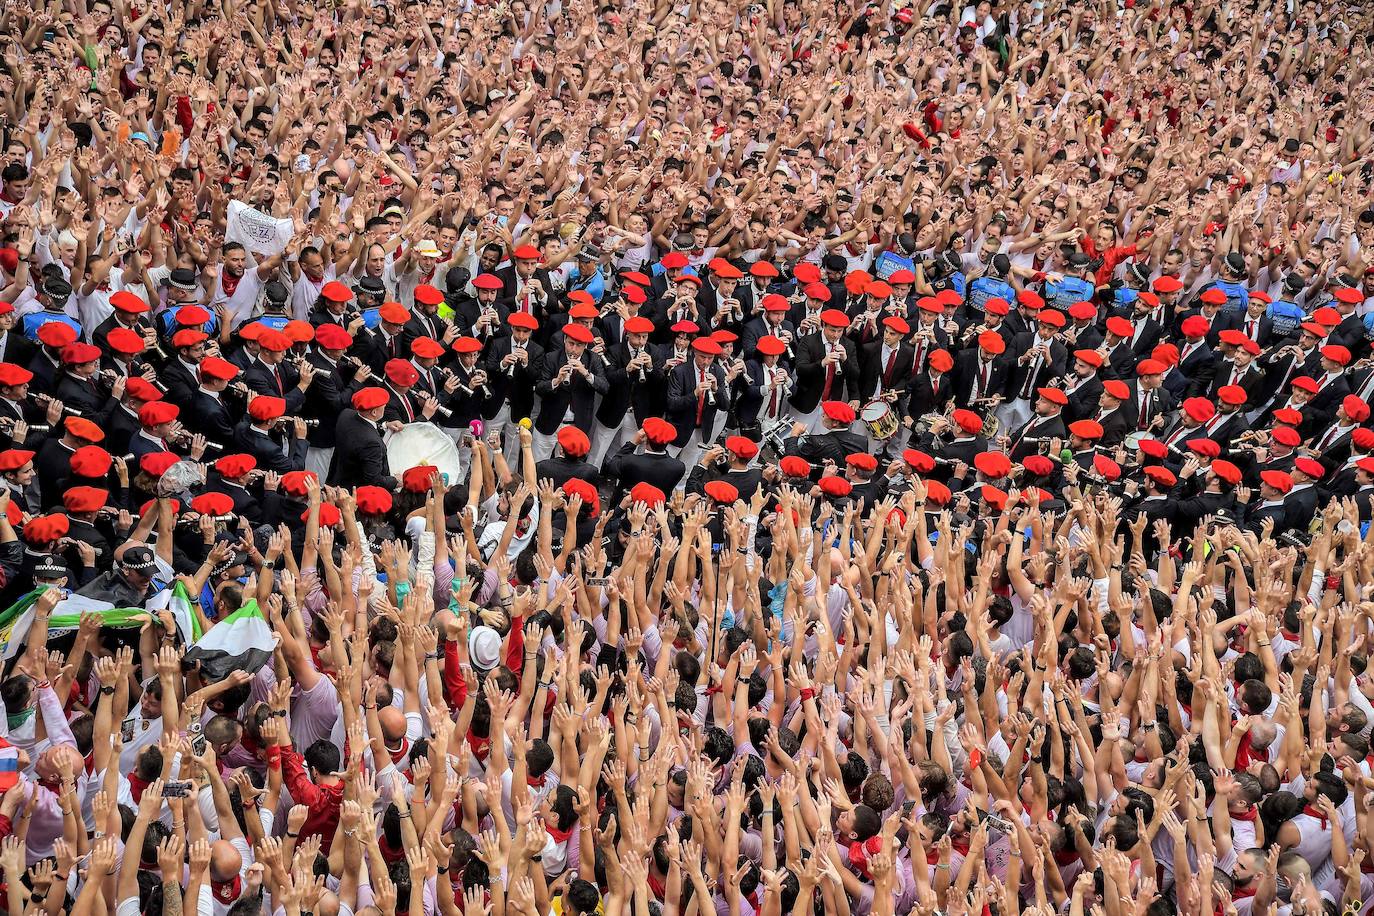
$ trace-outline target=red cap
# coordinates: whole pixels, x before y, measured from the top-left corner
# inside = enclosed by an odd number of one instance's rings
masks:
[[[1022,466],[1026,472],[1034,476],[1042,477],[1053,473],[1055,464],[1049,457],[1037,454],[1030,454],[1023,460]]]
[[[1168,450],[1167,446],[1160,440],[1149,438],[1143,438],[1137,442],[1137,447],[1141,453],[1147,457],[1158,460],[1162,460],[1166,457]]]
[[[1288,493],[1292,489],[1294,481],[1289,473],[1278,470],[1263,470],[1259,475],[1262,482],[1282,494]]]
[[[55,349],[59,349],[76,340],[78,335],[72,327],[60,321],[53,320],[47,322],[40,327],[37,333],[40,342]]]
[[[112,350],[118,353],[132,356],[143,352],[147,348],[144,339],[137,333],[127,328],[118,327],[111,330],[107,336],[107,343]]]
[[[1108,332],[1122,338],[1129,338],[1134,332],[1134,328],[1131,322],[1124,317],[1116,316],[1107,318],[1106,325]]]
[[[90,478],[102,478],[107,475],[112,464],[112,457],[105,449],[95,445],[88,445],[77,449],[72,456],[70,466],[73,474],[79,477]]]
[[[532,245],[527,244],[516,247],[513,253],[514,258],[520,260],[537,260],[541,259],[542,255],[539,249]]]
[[[292,341],[284,332],[268,328],[262,331],[259,336],[258,342],[262,349],[272,352],[284,352],[291,347]]]
[[[891,296],[892,292],[891,286],[887,283],[881,280],[873,280],[864,286],[864,293],[875,298],[887,298]]]
[[[731,504],[740,498],[737,488],[723,480],[713,480],[707,482],[703,488],[705,494],[715,502],[723,504]]]
[[[25,540],[32,544],[42,544],[49,543],[67,535],[69,531],[69,519],[64,515],[53,513],[32,519],[24,526],[23,533]]]
[[[849,496],[852,492],[852,484],[841,476],[829,475],[821,478],[819,486],[823,494],[829,497],[838,498]]]
[[[825,416],[835,422],[848,424],[854,422],[856,415],[855,410],[843,401],[827,401],[822,403],[822,410]]]
[[[475,289],[498,290],[503,288],[503,281],[498,277],[490,273],[480,273],[471,282]]]
[[[532,314],[521,312],[513,312],[507,317],[507,322],[510,327],[533,331],[538,329],[538,321]]]
[[[558,444],[566,454],[572,457],[582,457],[589,453],[591,446],[588,436],[579,428],[568,425],[560,428],[556,436]]]
[[[1009,315],[1010,307],[1006,300],[999,298],[994,298],[987,300],[984,304],[985,313],[992,315],[1001,316]]]
[[[677,251],[670,251],[661,259],[660,264],[665,270],[673,270],[687,267],[689,263],[687,256],[681,252]]]
[[[286,473],[281,477],[281,485],[284,491],[293,496],[305,496],[308,491],[308,482],[312,480],[318,480],[317,474],[312,471],[299,470]]]
[[[208,492],[200,495],[191,500],[190,508],[202,515],[215,516],[222,516],[230,514],[233,510],[234,504],[233,499],[226,494],[218,492]]]
[[[1274,420],[1279,423],[1294,427],[1300,426],[1303,420],[1301,412],[1295,409],[1286,407],[1274,410],[1273,415]]]
[[[983,420],[977,413],[964,409],[956,409],[951,415],[954,422],[963,432],[975,435],[981,432],[984,424]]]
[[[977,471],[991,478],[999,478],[1011,473],[1011,460],[1002,452],[989,451],[980,453],[974,456],[973,465]]]
[[[1152,286],[1155,293],[1160,294],[1167,294],[1177,292],[1183,288],[1183,284],[1175,277],[1167,275],[1162,275],[1153,282]]]
[[[1176,475],[1166,467],[1157,466],[1148,466],[1143,469],[1144,475],[1161,487],[1166,488],[1170,488],[1176,485],[1177,481]]]
[[[435,287],[429,284],[420,284],[415,288],[414,297],[417,302],[428,305],[438,305],[444,302],[444,294]]]
[[[109,301],[112,307],[128,314],[139,314],[149,310],[149,305],[136,295],[128,290],[119,290],[112,294]]]
[[[723,351],[721,345],[716,341],[710,337],[699,337],[692,341],[692,349],[700,353],[715,356],[720,355]]]
[[[1364,293],[1358,289],[1351,287],[1338,287],[1332,291],[1332,295],[1336,300],[1345,304],[1358,304],[1364,301]]]
[[[419,379],[418,370],[407,360],[394,358],[385,362],[384,369],[385,376],[394,386],[406,387],[414,385]]]
[[[626,320],[624,327],[626,333],[636,334],[640,333],[647,334],[654,332],[654,323],[649,319],[642,316],[633,316]]]
[[[1341,403],[1347,416],[1355,423],[1362,423],[1370,418],[1370,409],[1368,404],[1356,395],[1352,394],[1346,396]]]
[[[104,431],[96,423],[81,417],[70,416],[64,419],[64,426],[67,432],[76,437],[92,443],[97,443],[103,441],[105,437]],[[175,416],[175,408],[173,408],[173,416]],[[172,405],[161,405],[167,407]]]
[[[1217,396],[1223,404],[1234,406],[1239,406],[1246,403],[1248,396],[1244,388],[1237,385],[1226,385],[1217,390]]]
[[[1208,438],[1194,438],[1186,441],[1185,446],[1191,451],[1202,457],[1214,459],[1220,456],[1221,452],[1220,444]]]
[[[201,331],[192,329],[183,329],[172,335],[172,345],[176,348],[183,348],[192,347],[204,342],[208,339],[208,335]],[[258,332],[258,339],[261,343],[262,337],[269,333],[269,330],[264,328]],[[285,350],[287,346],[282,346],[280,350]],[[270,332],[277,335],[280,332]],[[284,335],[281,335],[284,342]]]
[[[254,419],[260,422],[267,422],[275,420],[284,415],[286,407],[286,403],[284,399],[274,396],[260,395],[253,398],[248,406],[248,413]]]
[[[299,320],[291,320],[283,327],[283,333],[292,344],[311,342],[315,336],[315,328],[307,322]]]
[[[952,493],[945,483],[935,480],[926,480],[925,484],[927,492],[927,501],[936,506],[943,506],[949,503],[952,498]]]
[[[1050,387],[1039,387],[1037,391],[1038,396],[1052,403],[1062,407],[1068,405],[1068,398],[1066,393],[1061,389]]]
[[[231,380],[238,375],[239,371],[238,367],[224,359],[211,356],[204,359],[200,364],[199,369],[202,377],[207,377],[219,380]]]
[[[632,486],[629,492],[632,502],[642,503],[651,508],[656,508],[666,503],[666,495],[660,488],[642,481]]]
[[[1102,454],[1098,454],[1094,456],[1094,468],[1097,473],[1108,481],[1114,481],[1120,478],[1122,472],[1120,466],[1113,460],[1107,456]]]
[[[1045,303],[1043,298],[1033,290],[1025,289],[1017,293],[1017,299],[1018,305],[1032,311],[1038,311],[1044,308]]]
[[[1242,480],[1242,473],[1236,465],[1224,459],[1217,459],[1211,463],[1210,469],[1221,481],[1234,486]]]
[[[802,285],[820,281],[822,277],[820,270],[817,265],[811,262],[802,261],[797,263],[793,269],[793,277]]]
[[[844,312],[837,309],[826,309],[820,313],[820,319],[822,323],[832,327],[844,328],[848,327],[850,321],[848,317]]]
[[[1315,394],[1318,390],[1319,386],[1315,379],[1309,376],[1303,375],[1292,379],[1290,383],[1291,388],[1304,391],[1310,394]]]
[[[460,354],[467,354],[480,352],[482,348],[481,342],[476,338],[468,336],[460,336],[454,340],[453,346],[453,350]]]
[[[846,458],[846,464],[860,471],[868,472],[872,472],[876,470],[878,465],[877,459],[874,455],[864,452],[849,454]]]
[[[749,269],[750,275],[757,278],[766,279],[776,278],[780,276],[778,269],[771,263],[767,261],[760,260],[752,264]]]
[[[187,305],[179,308],[176,313],[175,318],[177,324],[182,327],[198,327],[209,321],[211,317],[210,313],[203,307],[196,305]]]
[[[215,462],[214,468],[223,476],[227,478],[237,478],[247,474],[256,468],[256,459],[250,454],[239,453],[224,456]]]
[[[914,472],[923,474],[931,472],[935,466],[935,459],[927,453],[914,449],[905,449],[902,454],[903,460],[911,467]]]
[[[1201,397],[1192,397],[1184,400],[1181,406],[1184,413],[1197,422],[1204,423],[1211,420],[1216,414],[1215,405],[1208,399]]]
[[[1073,352],[1074,358],[1094,368],[1100,368],[1103,363],[1103,357],[1098,351],[1087,349],[1078,349]]]
[[[642,304],[647,301],[647,295],[643,289],[637,286],[631,284],[624,287],[622,293],[625,299],[634,304]]]
[[[807,461],[797,456],[788,455],[782,458],[779,464],[780,469],[784,475],[796,478],[808,477],[811,473],[811,466]]]
[[[0,453],[0,472],[11,472],[20,469],[34,457],[35,452],[21,449],[8,449]]]
[[[756,347],[758,352],[764,355],[780,355],[786,351],[786,344],[780,339],[771,335],[764,335],[757,340]]]
[[[1095,420],[1084,419],[1069,424],[1068,431],[1072,436],[1091,441],[1101,438],[1104,433],[1103,427]]]
[[[404,325],[410,320],[410,313],[400,302],[384,302],[378,310],[378,314],[382,321],[393,324]]]
[[[328,301],[341,303],[351,301],[354,297],[352,291],[343,283],[337,280],[333,280],[326,283],[321,290],[320,295]]]
[[[565,339],[585,344],[591,344],[594,339],[594,335],[591,329],[585,326],[571,323],[562,328]]]
[[[674,441],[677,437],[677,431],[674,425],[658,417],[651,417],[646,419],[642,427],[646,438],[651,443],[657,445],[663,445]]]
[[[69,365],[78,365],[96,361],[100,359],[101,355],[100,349],[93,345],[82,342],[75,342],[62,348],[61,357],[63,363]]]
[[[437,467],[427,464],[423,464],[406,469],[402,475],[402,488],[409,492],[418,493],[423,493],[428,491],[432,488],[434,480],[438,477],[439,472]]]
[[[432,338],[425,336],[414,338],[411,343],[411,350],[413,355],[418,358],[431,359],[437,359],[445,353],[444,346]]]
[[[829,287],[823,283],[816,282],[806,285],[803,290],[804,295],[809,298],[822,302],[829,302],[833,295]]]
[[[174,421],[179,416],[179,409],[176,405],[164,402],[151,402],[143,405],[139,410],[138,414],[140,422],[143,426],[151,428]]]
[[[931,368],[941,372],[948,372],[953,366],[953,359],[950,353],[946,350],[942,348],[934,351],[929,355],[928,362]]]
[[[1151,358],[1147,358],[1140,361],[1137,365],[1137,375],[1141,376],[1145,376],[1161,374],[1167,372],[1169,367],[1157,360]]]
[[[1119,400],[1126,400],[1130,398],[1130,388],[1126,383],[1120,380],[1112,379],[1103,382],[1104,391],[1110,396]]]
[[[1321,356],[1343,367],[1347,365],[1351,359],[1351,354],[1348,348],[1342,345],[1328,345],[1321,348],[1320,353]]]
[[[144,454],[139,460],[139,469],[152,477],[159,477],[181,460],[175,453],[165,451]]]
[[[1217,288],[1213,287],[1202,292],[1199,296],[1199,300],[1205,304],[1216,305],[1222,305],[1226,303],[1227,299],[1225,292]]]
[[[371,515],[383,515],[392,509],[394,502],[391,492],[380,487],[371,485],[365,485],[357,488],[355,492],[355,501],[358,508],[361,512]]]
[[[385,389],[375,386],[370,386],[361,389],[352,396],[351,402],[354,409],[360,411],[372,410],[383,406],[389,402],[389,395]]]
[[[994,509],[1001,510],[1005,508],[1008,500],[1008,494],[1002,490],[990,485],[983,485],[980,490],[980,497],[983,502]]]
[[[1091,302],[1083,301],[1072,304],[1069,308],[1068,313],[1069,317],[1077,321],[1089,321],[1096,317],[1097,311],[1095,306]]]
[[[904,335],[910,333],[910,326],[902,317],[893,315],[884,318],[882,321],[883,326],[896,332]]]
[[[905,269],[899,269],[891,274],[888,278],[888,282],[894,285],[901,284],[914,284],[916,279],[913,271]]]
[[[1325,473],[1325,467],[1318,461],[1308,457],[1298,457],[1294,463],[1294,469],[1312,479],[1319,479],[1323,477]]]
[[[1182,332],[1187,338],[1194,339],[1199,339],[1205,337],[1211,327],[1206,318],[1199,315],[1194,315],[1187,318],[1182,322],[1181,327]]]
[[[1038,317],[1039,323],[1056,328],[1062,328],[1066,325],[1066,320],[1062,312],[1051,309],[1046,309],[1039,312]]]
[[[677,322],[670,327],[670,332],[674,334],[685,334],[694,335],[699,333],[700,329],[696,323],[689,320],[684,319]]]
[[[1291,427],[1285,426],[1276,426],[1272,432],[1272,439],[1279,444],[1291,448],[1295,448],[1301,444],[1301,437],[1297,430]],[[1356,432],[1360,432],[1357,428]]]
[[[730,436],[725,439],[724,447],[739,458],[746,460],[751,459],[759,453],[759,447],[755,442],[743,436]]]
[[[764,296],[761,301],[761,305],[764,311],[777,312],[785,312],[789,310],[790,306],[787,299],[779,294],[771,293]]]
[[[1312,320],[1319,324],[1329,328],[1333,328],[1340,324],[1343,319],[1339,312],[1335,309],[1329,306],[1324,306],[1315,310],[1312,315]]]
[[[978,343],[980,348],[993,355],[999,355],[1005,352],[1006,346],[1005,341],[1000,334],[992,330],[987,330],[980,333],[978,337]]]

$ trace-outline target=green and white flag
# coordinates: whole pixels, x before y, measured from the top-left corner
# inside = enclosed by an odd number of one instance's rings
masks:
[[[153,613],[170,610],[175,620],[179,639],[183,645],[191,645],[198,641],[202,635],[200,620],[193,610],[193,599],[181,580],[177,580],[173,588],[163,590],[147,602],[147,609]]]
[[[250,600],[244,607],[215,624],[191,646],[186,654],[185,659],[199,662],[203,677],[210,682],[221,680],[234,670],[242,670],[254,675],[271,659],[276,644],[269,625],[255,600]]]
[[[83,613],[93,613],[101,618],[103,626],[118,628],[136,628],[144,623],[148,612],[140,608],[116,608],[112,603],[72,594],[58,602],[49,620],[48,629],[49,636],[61,635],[77,630]],[[34,604],[46,588],[38,588],[26,594],[8,608],[0,612],[0,657],[7,661],[15,657],[25,647],[28,633],[34,617]]]

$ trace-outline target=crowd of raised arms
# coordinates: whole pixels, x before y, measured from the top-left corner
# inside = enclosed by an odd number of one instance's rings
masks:
[[[1344,0],[429,0],[5,0],[0,22],[0,909],[13,916],[1364,916],[1374,903],[1374,220],[1374,4]]]

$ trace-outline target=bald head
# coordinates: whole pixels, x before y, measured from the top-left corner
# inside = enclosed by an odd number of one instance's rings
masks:
[[[385,741],[391,746],[397,743],[406,735],[406,720],[403,712],[394,706],[388,706],[378,710],[378,716]]]
[[[212,880],[219,882],[229,881],[240,872],[243,864],[242,855],[228,840],[215,840],[211,845],[211,852],[210,871]]]
[[[79,773],[84,766],[84,759],[80,752],[69,745],[58,745],[50,747],[39,756],[35,769],[39,778],[44,781],[50,782],[58,780],[64,770],[69,773]]]

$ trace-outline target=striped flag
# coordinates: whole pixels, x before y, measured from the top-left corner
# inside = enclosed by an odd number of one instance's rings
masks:
[[[244,607],[213,625],[186,653],[186,659],[199,662],[203,677],[212,682],[225,678],[231,671],[241,670],[256,674],[271,658],[276,644],[269,626],[256,600],[250,600]]]

